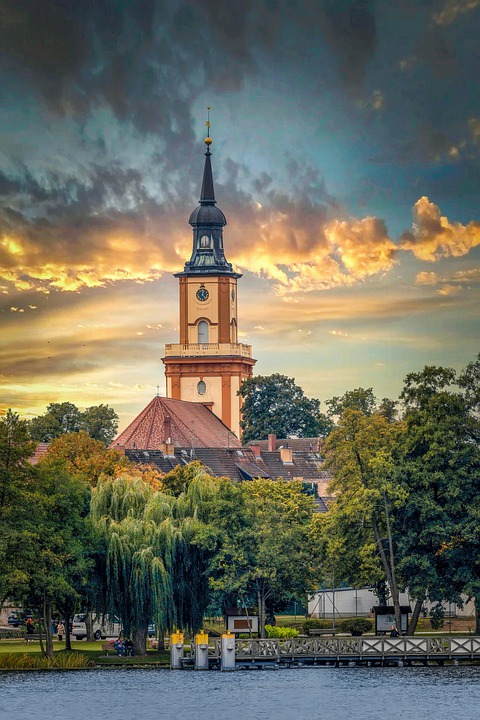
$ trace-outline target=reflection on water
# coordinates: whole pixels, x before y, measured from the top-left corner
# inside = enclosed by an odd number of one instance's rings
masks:
[[[214,720],[389,720],[394,717],[403,720],[477,720],[480,716],[480,667],[417,668],[310,668],[255,671],[238,671],[234,673],[126,669],[59,672],[0,673],[0,719],[5,720],[119,720],[127,719],[150,720],[196,720],[202,718]]]

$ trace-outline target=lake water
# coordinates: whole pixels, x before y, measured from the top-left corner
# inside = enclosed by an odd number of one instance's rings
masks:
[[[0,720],[197,720],[391,720],[478,720],[480,716],[480,667],[417,668],[308,668],[253,671],[238,671],[234,673],[128,669],[58,672],[0,673]]]

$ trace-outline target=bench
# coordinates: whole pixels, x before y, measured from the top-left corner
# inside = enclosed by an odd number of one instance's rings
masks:
[[[114,643],[116,641],[111,641],[102,644],[102,649],[105,653],[105,656],[108,656],[110,650],[111,651],[115,653],[118,652],[115,650]]]
[[[311,636],[334,636],[335,634],[335,629],[333,628],[310,628],[308,631],[308,635]]]
[[[42,640],[46,640],[45,635],[41,635],[38,633],[32,633],[30,634],[25,634],[25,640],[26,644],[28,644],[32,641],[39,641],[42,636]]]

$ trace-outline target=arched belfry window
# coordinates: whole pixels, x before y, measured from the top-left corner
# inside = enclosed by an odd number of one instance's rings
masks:
[[[209,325],[207,321],[201,320],[198,324],[198,344],[205,344],[209,343]]]
[[[232,319],[231,324],[231,343],[237,343],[237,336],[238,338],[237,331],[237,324],[235,319]]]

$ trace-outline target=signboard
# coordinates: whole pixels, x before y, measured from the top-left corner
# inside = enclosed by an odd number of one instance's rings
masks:
[[[389,634],[393,625],[396,625],[395,615],[393,606],[376,606],[372,609],[375,614],[375,634]],[[400,606],[401,618],[401,628],[397,628],[401,634],[406,633],[408,625],[408,617],[411,612],[411,606]]]
[[[241,615],[229,615],[227,618],[227,629],[229,632],[237,634],[242,633],[258,633],[258,616],[256,615],[249,616]]]

